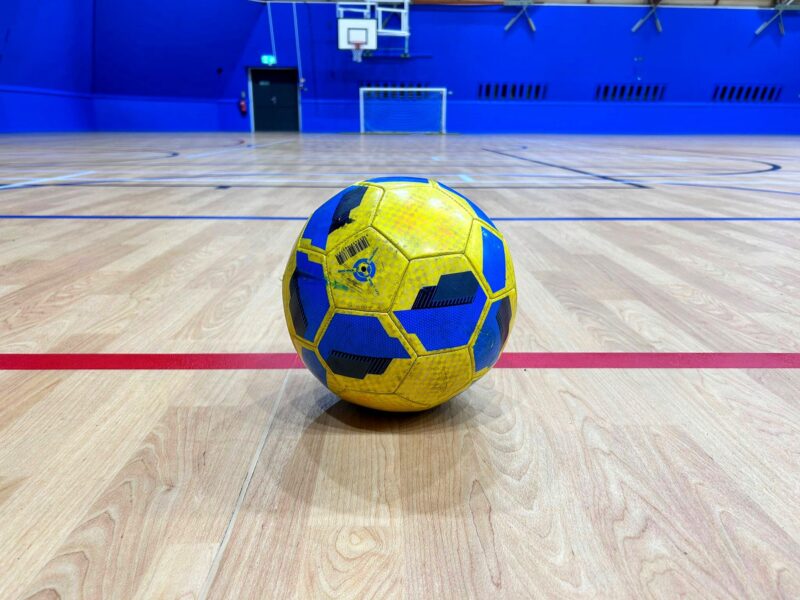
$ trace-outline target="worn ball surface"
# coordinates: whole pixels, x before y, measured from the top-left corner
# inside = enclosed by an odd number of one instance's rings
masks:
[[[283,280],[283,299],[288,328],[295,347],[307,368],[327,387],[346,401],[388,411],[420,411],[448,401],[489,371],[500,355],[513,323],[516,304],[515,278],[511,257],[502,236],[487,215],[465,196],[440,183],[423,178],[389,177],[364,181],[348,187],[320,206],[309,218],[289,258]]]

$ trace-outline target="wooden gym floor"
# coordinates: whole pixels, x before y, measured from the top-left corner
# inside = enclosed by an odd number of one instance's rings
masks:
[[[479,136],[424,137],[161,135],[8,136],[0,139],[0,351],[0,523],[0,598],[441,598],[676,597],[733,598],[800,597],[800,285],[800,140],[793,138]],[[409,173],[441,179],[478,202],[505,232],[516,263],[520,306],[505,364],[448,405],[420,415],[385,415],[337,402],[305,370],[293,368],[280,299],[280,280],[287,254],[307,214],[338,189],[364,177]],[[202,369],[184,370],[188,354],[206,353]],[[625,368],[698,365],[703,368]]]

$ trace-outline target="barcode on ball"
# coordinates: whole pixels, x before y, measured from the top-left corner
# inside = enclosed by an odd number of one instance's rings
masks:
[[[336,258],[339,264],[341,265],[369,247],[369,242],[366,237],[362,237],[357,240],[343,249],[343,250],[336,254]]]

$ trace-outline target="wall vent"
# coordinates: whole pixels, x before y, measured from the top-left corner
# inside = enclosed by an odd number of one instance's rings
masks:
[[[720,84],[715,86],[712,95],[711,100],[717,102],[774,102],[778,100],[781,94],[782,88],[776,85],[728,85]]]
[[[595,101],[629,102],[651,102],[663,100],[666,88],[664,84],[636,84],[600,84],[596,86],[595,97]]]
[[[545,100],[547,92],[547,85],[540,83],[480,83],[478,86],[477,97],[482,100],[515,100],[530,101]]]

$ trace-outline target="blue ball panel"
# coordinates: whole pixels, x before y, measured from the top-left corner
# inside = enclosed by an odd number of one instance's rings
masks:
[[[493,292],[497,292],[503,289],[506,284],[506,265],[504,247],[503,241],[493,233],[486,228],[482,228],[483,256],[482,271]]]
[[[330,232],[350,222],[349,217],[350,210],[359,205],[367,188],[360,186],[350,186],[340,192],[320,206],[310,217],[303,233],[303,238],[309,240],[311,245],[322,250],[326,249],[328,236]]]
[[[327,385],[327,375],[324,367],[314,352],[306,348],[302,348],[301,357],[304,363],[313,375],[325,385]]]
[[[446,349],[466,345],[475,329],[487,297],[471,272],[443,275],[436,286],[423,288],[419,293],[412,309],[395,311],[395,315],[408,333],[416,335],[426,350],[431,351]],[[436,301],[441,297],[442,301]]]
[[[290,282],[290,294],[289,303],[290,313],[295,331],[299,335],[312,343],[322,321],[329,308],[325,277],[322,265],[311,261],[306,253],[299,250],[296,254],[296,267]]]
[[[402,182],[425,183],[425,184],[429,183],[429,180],[425,178],[414,177],[396,176],[390,176],[384,177],[373,178],[365,181],[372,183],[381,183]]]
[[[411,309],[436,308],[468,304],[472,303],[479,288],[479,283],[471,271],[442,275],[435,286],[427,286],[420,289]]]
[[[333,372],[340,375],[361,379],[370,374],[382,374],[394,358],[409,358],[409,354],[398,339],[389,335],[377,317],[366,315],[357,315],[336,313],[330,322],[319,344],[320,354]]]
[[[510,299],[506,296],[492,304],[482,327],[477,337],[473,350],[476,372],[495,364],[505,343],[508,336],[511,317],[511,306]]]
[[[339,199],[332,217],[329,232],[330,233],[353,222],[349,213],[360,205],[367,188],[363,186],[351,186],[337,196]]]

